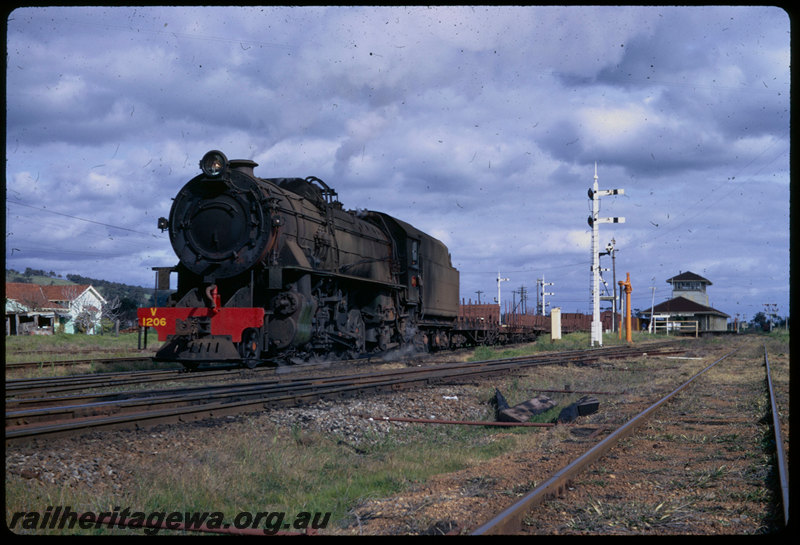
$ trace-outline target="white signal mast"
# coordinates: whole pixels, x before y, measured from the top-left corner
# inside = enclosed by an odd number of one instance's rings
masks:
[[[546,316],[546,307],[547,305],[545,301],[547,295],[554,295],[554,292],[545,292],[546,286],[552,286],[554,282],[545,282],[544,274],[541,279],[537,279],[537,284],[540,288],[538,293],[541,297],[541,315]]]
[[[600,319],[600,296],[599,233],[599,223],[625,223],[625,217],[619,217],[599,218],[599,197],[610,195],[624,195],[624,189],[598,190],[597,164],[595,162],[594,184],[587,193],[592,202],[592,214],[587,220],[592,229],[592,264],[591,268],[592,276],[591,290],[592,294],[593,310],[591,326],[591,346],[597,344],[602,346],[602,323]]]
[[[501,293],[501,282],[505,282],[509,281],[509,278],[502,278],[498,270],[497,281],[497,302],[500,308],[499,317],[499,324],[502,325],[502,314]]]

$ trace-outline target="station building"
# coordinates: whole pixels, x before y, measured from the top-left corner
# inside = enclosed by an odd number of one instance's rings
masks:
[[[727,332],[729,315],[710,306],[707,287],[712,285],[711,281],[688,270],[665,281],[672,285],[672,298],[639,313],[649,322],[652,318],[657,332],[672,331],[690,333],[694,331],[701,333]]]

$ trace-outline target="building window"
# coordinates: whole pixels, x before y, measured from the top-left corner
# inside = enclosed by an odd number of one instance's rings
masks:
[[[689,282],[679,282],[675,284],[676,290],[683,291],[702,291],[703,287],[701,282],[695,281]]]

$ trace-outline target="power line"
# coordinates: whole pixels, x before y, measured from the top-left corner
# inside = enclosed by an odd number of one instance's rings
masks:
[[[99,257],[97,258],[117,257],[113,252],[91,252],[84,250],[69,250],[62,248],[39,247],[19,245],[23,248],[11,248],[12,255],[15,253],[20,254],[20,257],[32,257],[23,253],[26,251],[33,251],[41,254],[58,255],[71,255],[87,257]]]
[[[580,261],[562,265],[546,266],[538,266],[526,269],[510,270],[507,273],[512,274],[535,273],[542,270],[551,270],[569,268],[585,265],[585,263]],[[459,269],[460,274],[495,274],[497,271],[480,271]]]
[[[65,217],[99,225],[111,228],[148,236],[152,236],[155,238],[163,238],[155,233],[147,233],[125,227],[118,226],[84,218],[50,210],[46,208],[32,205],[12,200],[7,200],[7,202],[29,208],[38,210]]]
[[[777,139],[768,145],[759,153],[739,169],[738,173],[719,183],[708,191],[705,195],[696,199],[694,204],[686,208],[678,215],[674,221],[669,221],[663,225],[663,228],[652,234],[648,234],[644,242],[629,241],[629,245],[636,244],[640,246],[645,242],[651,242],[659,238],[672,233],[707,211],[713,206],[729,196],[731,192],[743,186],[731,182],[741,176],[741,172],[755,164],[759,160],[771,149],[778,144],[787,142],[781,139]],[[747,178],[752,178],[788,152],[788,144],[785,149],[781,149],[777,154],[767,161],[762,163],[753,173],[748,175]],[[711,200],[713,195],[723,186],[728,186],[728,190],[716,200]]]

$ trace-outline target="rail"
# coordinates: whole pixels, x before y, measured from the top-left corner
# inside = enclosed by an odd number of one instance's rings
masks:
[[[683,390],[696,379],[737,351],[737,349],[723,356],[696,374],[670,393],[640,413],[584,454],[557,472],[550,478],[517,502],[472,532],[472,535],[489,535],[517,533],[521,527],[523,518],[532,508],[541,503],[548,497],[563,491],[568,484],[572,480],[587,467],[599,459],[621,440],[629,436],[640,426],[657,410]]]
[[[788,468],[784,453],[784,449],[778,410],[775,397],[766,345],[764,347],[764,357],[766,372],[766,378],[774,433],[777,462],[785,526],[788,527],[789,519],[789,485]]]
[[[58,367],[64,367],[84,365],[107,365],[127,363],[142,363],[152,361],[151,356],[145,356],[134,355],[130,356],[124,356],[109,358],[61,360],[44,360],[44,359],[20,362],[5,363],[5,370],[33,368],[31,369]]]
[[[90,402],[77,396],[61,400],[31,400],[28,409],[6,411],[6,443],[31,439],[70,435],[90,430],[136,428],[148,425],[230,415],[267,408],[307,403],[321,399],[339,399],[368,392],[389,392],[444,380],[465,379],[476,376],[513,371],[529,366],[563,364],[578,360],[593,361],[600,357],[629,357],[645,352],[652,354],[659,344],[641,345],[637,347],[610,347],[606,349],[542,354],[523,358],[452,364],[321,378],[301,378],[295,381],[271,380],[173,390],[146,391],[128,395],[115,393],[99,394]]]

